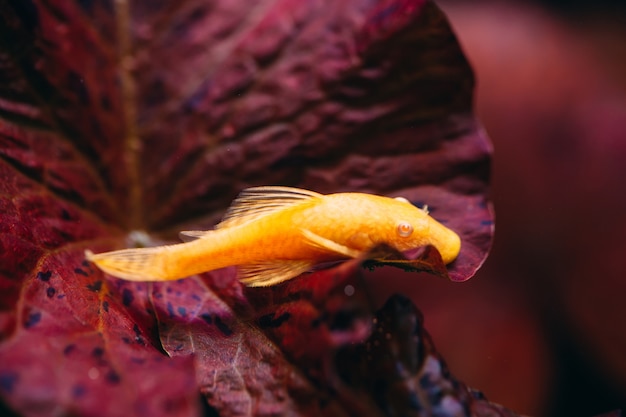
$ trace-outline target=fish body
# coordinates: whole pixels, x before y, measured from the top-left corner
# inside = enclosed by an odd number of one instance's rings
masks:
[[[286,187],[256,187],[242,191],[214,230],[181,232],[181,237],[194,240],[185,243],[149,248],[127,249],[97,254],[86,251],[87,258],[108,274],[124,279],[139,281],[160,281],[177,279],[229,266],[238,266],[240,280],[249,286],[268,286],[290,279],[309,270],[318,263],[357,257],[379,244],[386,244],[400,251],[431,244],[437,248],[446,264],[452,262],[460,251],[460,240],[458,235],[429,216],[427,212],[414,206],[406,200],[359,193],[342,193],[323,195],[310,191]]]

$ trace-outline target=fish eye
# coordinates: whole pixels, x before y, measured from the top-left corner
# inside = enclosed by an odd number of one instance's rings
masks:
[[[413,230],[414,230],[412,225],[410,223],[406,222],[402,221],[404,222],[400,222],[397,226],[397,232],[399,236],[404,237],[408,237],[412,234]]]

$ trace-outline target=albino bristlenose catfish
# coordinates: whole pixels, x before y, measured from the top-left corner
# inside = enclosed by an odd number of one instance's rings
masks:
[[[214,230],[181,232],[181,237],[189,242],[156,247],[127,249],[96,254],[86,250],[86,258],[110,275],[131,281],[159,281],[174,280],[229,266],[238,266],[240,280],[248,286],[271,286],[290,279],[312,269],[316,264],[358,257],[379,244],[385,244],[401,252],[427,245],[437,248],[445,264],[452,262],[459,254],[461,242],[458,235],[429,216],[427,210],[418,208],[402,197],[392,198],[361,193],[341,193],[325,195],[302,189],[274,186],[247,188],[238,196]]]

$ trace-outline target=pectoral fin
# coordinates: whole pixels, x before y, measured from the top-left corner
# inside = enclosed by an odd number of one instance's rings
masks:
[[[212,232],[213,231],[182,231],[180,232],[179,233],[179,238],[184,242],[188,242],[205,237],[208,234]]]
[[[306,229],[302,229],[302,233],[307,242],[313,246],[317,248],[325,250],[332,253],[344,256],[348,258],[355,258],[361,255],[361,251],[356,250],[343,245],[323,237],[310,231]]]
[[[261,262],[249,265],[243,265],[239,267],[239,280],[247,286],[256,287],[275,285],[295,277],[311,269],[313,265],[310,261],[292,260],[280,260],[274,261]]]

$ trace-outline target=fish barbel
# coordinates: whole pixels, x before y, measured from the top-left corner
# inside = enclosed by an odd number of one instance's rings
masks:
[[[289,187],[266,186],[250,188],[242,191],[213,231],[181,231],[181,237],[189,242],[155,247],[126,249],[96,254],[86,250],[86,258],[111,276],[134,281],[160,281],[173,280],[229,266],[238,266],[240,280],[248,286],[270,286],[295,277],[323,262],[355,258],[379,244],[385,244],[401,252],[427,245],[433,245],[440,253],[444,263],[451,263],[459,254],[461,243],[458,235],[432,218],[425,209],[418,208],[402,197],[393,198],[361,193],[341,193],[324,195],[311,191]]]

